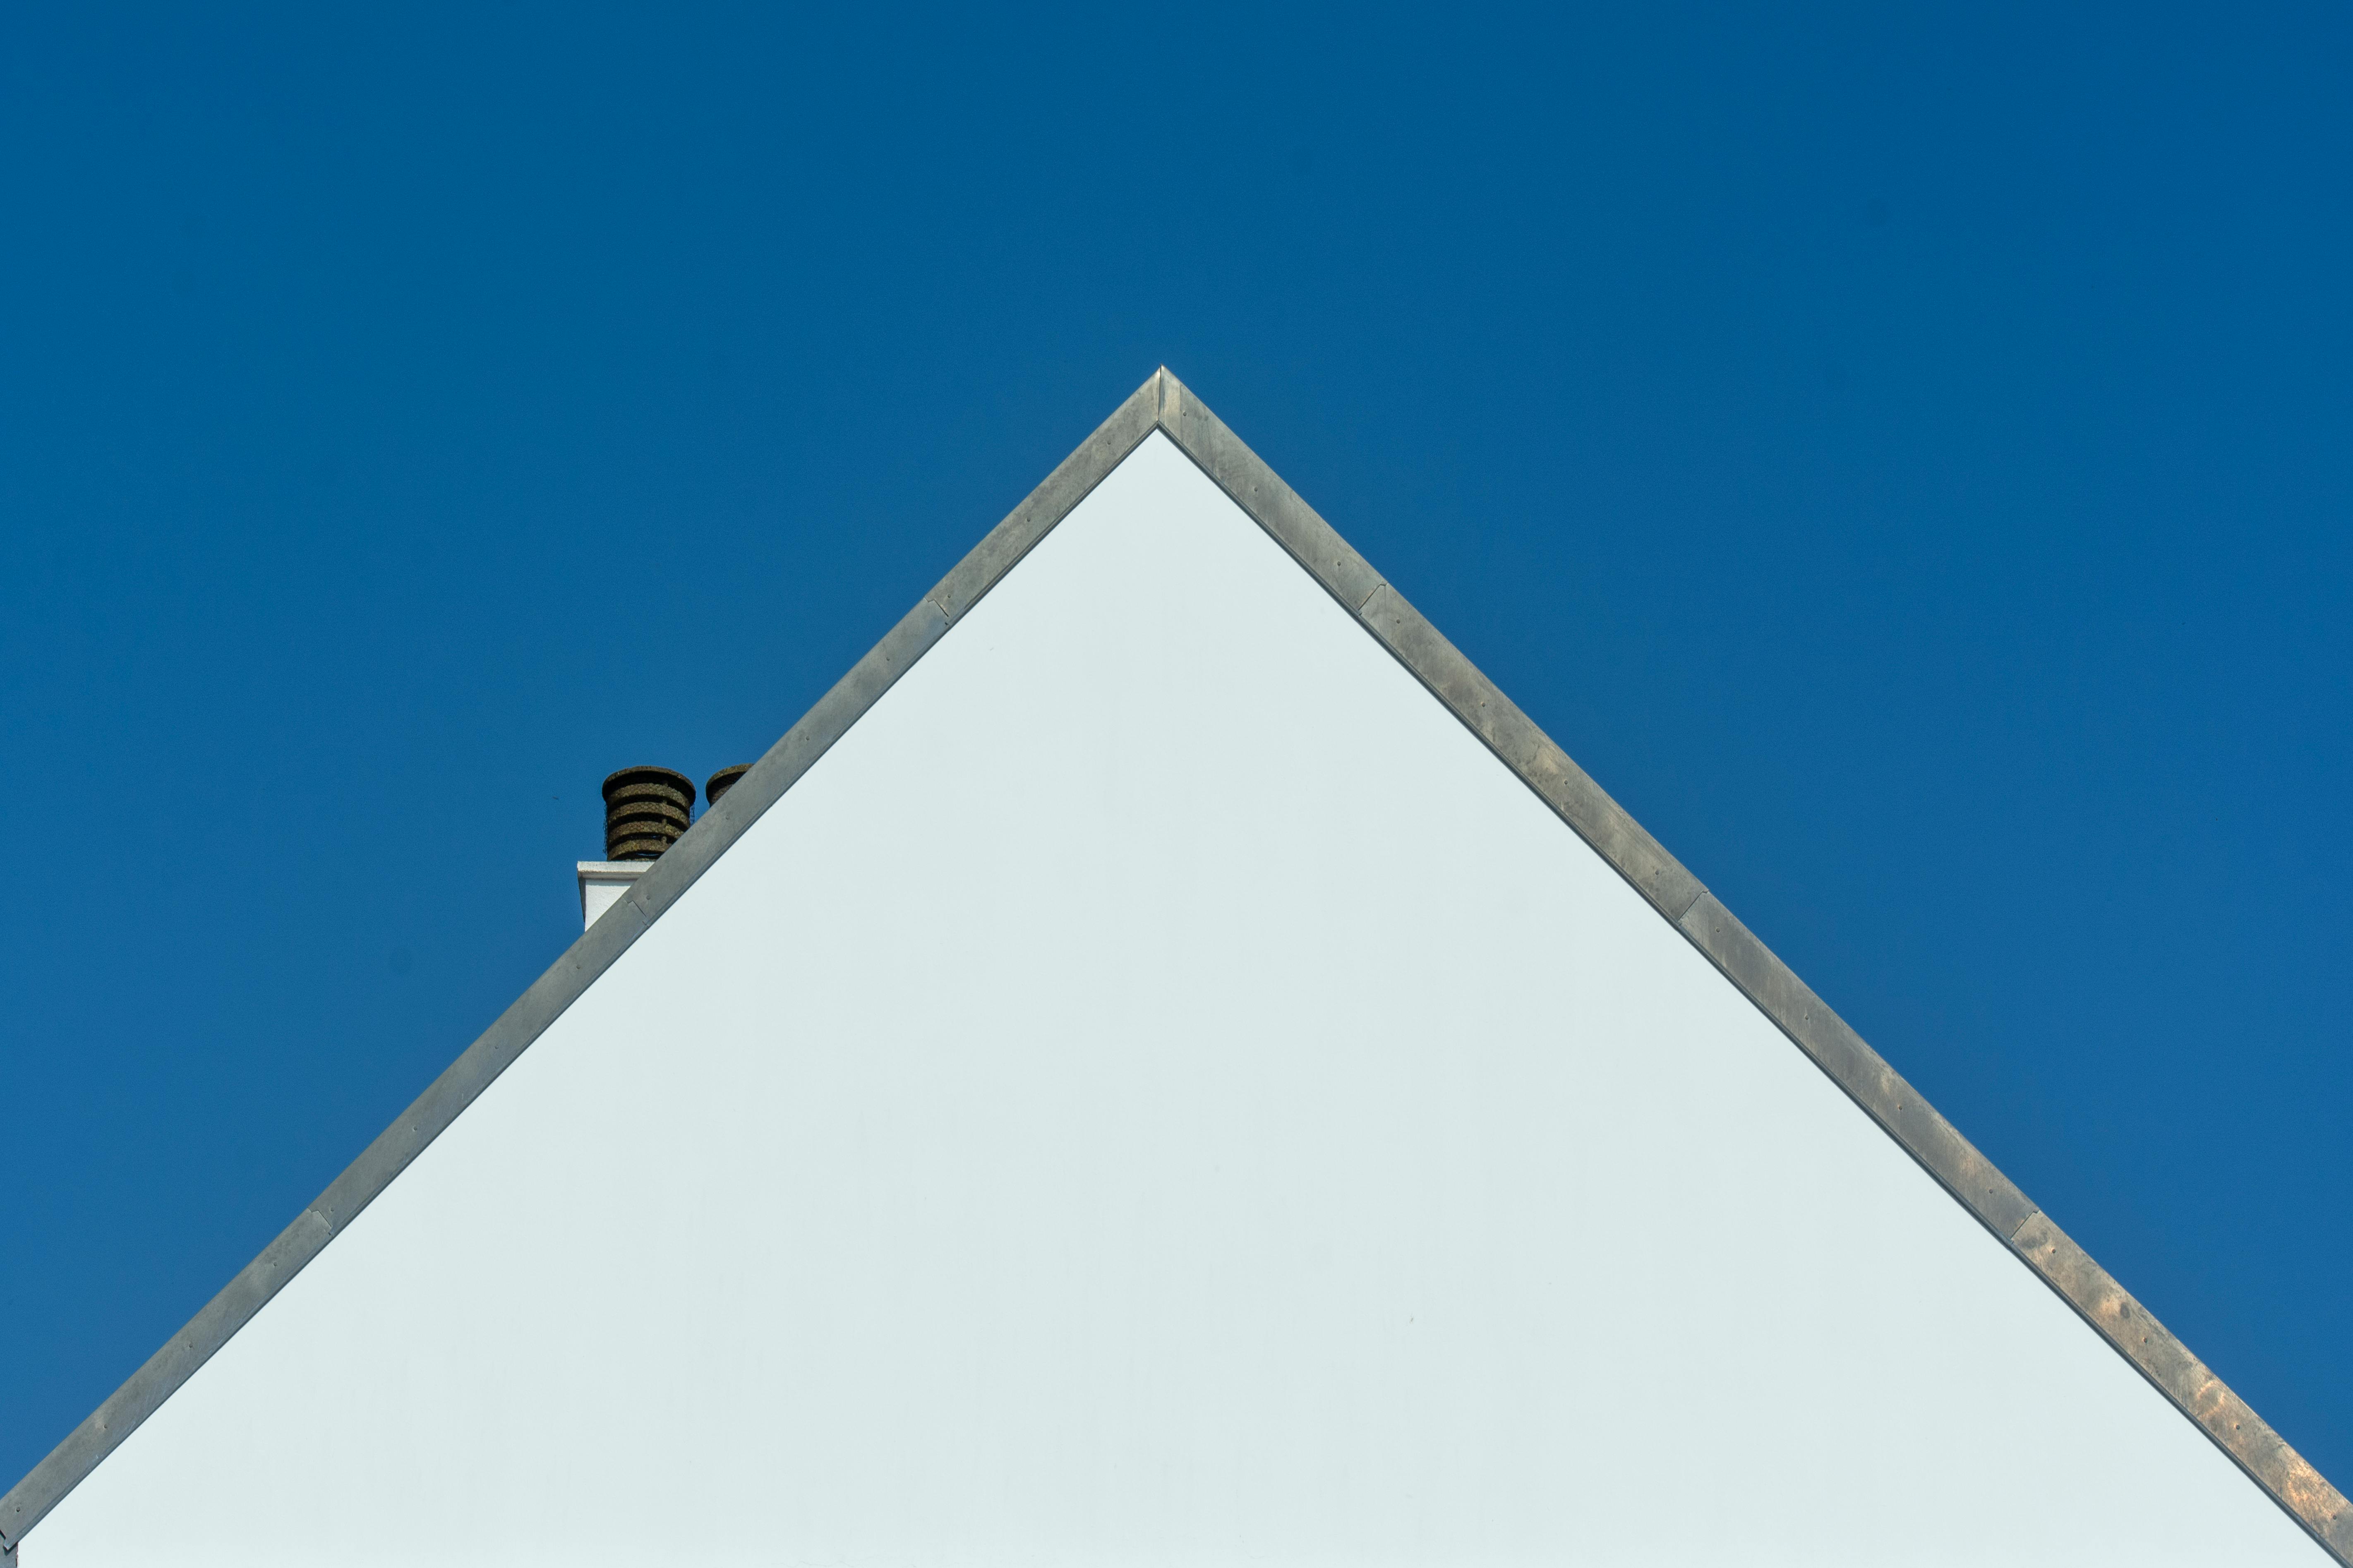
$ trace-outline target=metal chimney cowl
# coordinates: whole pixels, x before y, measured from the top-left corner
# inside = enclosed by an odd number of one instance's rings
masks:
[[[649,764],[621,769],[606,777],[601,791],[607,805],[606,848],[607,861],[649,861],[658,858],[690,826],[697,788],[689,778],[672,770]]]
[[[577,862],[576,870],[584,931],[620,900],[631,887],[690,826],[695,790],[691,779],[672,770],[650,765],[621,769],[607,777],[601,789],[607,808],[605,860]]]
[[[723,796],[750,769],[751,764],[736,764],[721,769],[710,776],[704,786],[705,798],[708,805],[716,806]]]

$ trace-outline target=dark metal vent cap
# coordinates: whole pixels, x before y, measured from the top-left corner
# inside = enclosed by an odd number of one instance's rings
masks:
[[[668,768],[639,765],[620,770],[606,777],[601,790],[607,805],[606,858],[611,861],[651,860],[659,858],[689,826],[696,790],[691,779]]]
[[[751,764],[738,764],[723,768],[711,775],[704,784],[705,799],[710,805],[717,805],[723,795],[749,770]]]

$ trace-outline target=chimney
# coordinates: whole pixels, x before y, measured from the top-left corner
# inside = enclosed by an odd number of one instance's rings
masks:
[[[695,792],[691,780],[671,770],[650,765],[625,768],[607,776],[601,788],[606,805],[606,860],[578,862],[577,871],[584,930],[595,923],[690,826]]]
[[[607,861],[650,861],[659,857],[690,826],[695,792],[691,780],[671,770],[654,766],[637,766],[617,771],[606,778],[601,790],[607,805],[606,843]]]
[[[720,770],[710,776],[703,786],[708,805],[716,806],[721,799],[749,769],[751,764],[736,764]]]

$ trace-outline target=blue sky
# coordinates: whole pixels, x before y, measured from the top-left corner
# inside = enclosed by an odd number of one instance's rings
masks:
[[[638,761],[703,773],[755,756],[1157,363],[1183,378],[2020,1184],[2334,1480],[2353,1486],[2353,1034],[2344,1003],[2353,863],[2353,16],[2335,4],[2235,14],[1971,6],[1269,13],[1259,10],[660,15],[649,9],[9,13],[0,43],[0,746],[19,791],[0,936],[2,1487],[32,1465],[265,1243],[577,932],[571,862],[599,852],[598,779]]]

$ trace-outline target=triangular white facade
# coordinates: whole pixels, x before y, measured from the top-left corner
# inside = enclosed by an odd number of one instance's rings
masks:
[[[1570,765],[1288,493],[1165,374],[1147,387],[803,724],[216,1305],[0,1507],[36,1508],[30,1568],[154,1563],[2199,1563],[2322,1564],[2345,1503],[2052,1227]]]

